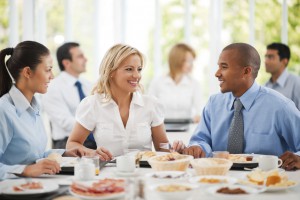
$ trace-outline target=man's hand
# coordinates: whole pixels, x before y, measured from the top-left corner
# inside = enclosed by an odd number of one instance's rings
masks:
[[[193,158],[200,158],[205,157],[205,153],[200,146],[190,146],[190,147],[183,149],[183,154],[191,155],[195,157]]]
[[[288,151],[285,152],[285,153],[280,156],[280,159],[282,159],[283,165],[282,163],[282,168],[286,169],[284,170],[289,170],[300,169],[300,156],[297,155],[292,152]]]
[[[42,160],[35,164],[30,165],[26,166],[23,172],[22,171],[22,176],[31,177],[37,177],[43,174],[53,174],[51,175],[58,173],[61,169],[59,164],[55,161],[48,159],[42,159]]]

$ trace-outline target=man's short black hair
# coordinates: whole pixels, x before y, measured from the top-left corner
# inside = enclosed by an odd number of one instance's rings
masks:
[[[290,48],[286,45],[282,43],[272,43],[268,45],[267,44],[267,49],[277,50],[278,52],[278,54],[280,58],[280,60],[285,59],[285,58],[288,59],[289,62],[290,56]]]
[[[65,68],[63,65],[62,61],[65,59],[72,61],[72,57],[70,51],[71,48],[78,47],[80,46],[79,43],[73,42],[67,42],[69,43],[64,43],[63,45],[58,48],[56,54],[59,67],[62,72],[63,70],[64,72]]]
[[[257,77],[261,62],[259,54],[256,49],[252,46],[246,43],[232,43],[224,48],[223,51],[228,50],[236,50],[238,53],[238,58],[237,62],[238,62],[240,66],[246,67],[247,66],[251,66],[252,68],[252,74],[255,80],[256,76]]]

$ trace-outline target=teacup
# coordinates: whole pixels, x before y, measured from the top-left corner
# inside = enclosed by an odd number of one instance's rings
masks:
[[[81,160],[79,163],[75,164],[74,169],[74,176],[76,180],[83,180],[81,181],[91,180],[95,178],[95,165],[93,164],[91,160]]]
[[[116,162],[117,171],[121,172],[130,173],[134,172],[136,168],[135,157],[136,156],[130,155],[125,155],[117,157]]]
[[[259,168],[265,171],[267,171],[271,170],[276,169],[282,165],[282,160],[277,157],[278,156],[266,155],[263,155],[259,156]]]

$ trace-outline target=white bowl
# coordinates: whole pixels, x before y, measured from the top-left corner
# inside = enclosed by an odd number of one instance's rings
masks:
[[[189,183],[164,183],[160,184],[150,185],[149,188],[150,191],[155,193],[163,199],[166,200],[180,200],[187,199],[193,196],[195,193],[198,187],[198,185]],[[159,191],[158,188],[162,187],[166,187],[171,186],[169,187],[175,186],[173,185],[178,186],[187,187],[191,189],[189,190],[181,191],[175,190],[177,191]]]
[[[234,184],[238,182],[237,178],[232,177],[228,176],[214,175],[207,175],[203,176],[199,176],[191,177],[189,180],[190,183],[199,184],[201,186],[208,186],[219,185],[230,184]],[[203,180],[205,179],[208,180],[203,182],[200,180]],[[211,181],[213,182],[208,182]]]

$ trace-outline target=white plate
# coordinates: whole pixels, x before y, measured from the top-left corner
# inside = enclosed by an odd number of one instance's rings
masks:
[[[72,195],[81,199],[94,200],[99,200],[114,199],[123,197],[125,194],[125,192],[117,193],[109,194],[101,196],[89,196],[81,195],[73,192],[71,191],[73,190],[69,189],[70,194],[72,194]]]
[[[237,183],[238,180],[236,178],[227,176],[212,175],[208,175],[206,176],[198,176],[190,178],[189,181],[192,183],[194,183],[205,186],[212,185],[229,184],[231,185]],[[213,183],[199,182],[199,181],[204,178],[209,179],[217,179],[221,181],[222,182],[217,183]]]
[[[258,194],[265,191],[266,190],[265,186],[264,188],[251,187],[249,186],[237,185],[220,185],[216,186],[208,187],[207,192],[213,195],[219,196],[223,196],[234,197],[234,196],[239,197],[243,196],[250,195]],[[228,194],[218,193],[217,190],[218,190],[225,187],[229,187],[230,189],[234,189],[239,188],[248,193],[246,194]]]
[[[114,171],[115,175],[122,177],[126,177],[137,176],[138,174],[137,170],[136,168],[134,172],[121,172],[116,169]]]
[[[198,185],[189,183],[161,183],[163,184],[158,184],[150,185],[149,188],[150,191],[155,193],[159,195],[162,199],[167,200],[180,200],[187,199],[194,195],[195,192],[197,191]],[[160,186],[167,186],[169,185],[177,185],[189,187],[192,189],[190,190],[186,191],[182,191],[164,192],[159,191],[156,189]]]
[[[47,182],[40,180],[31,179],[30,181],[33,182],[41,182],[43,186],[43,189],[27,189],[23,191],[14,191],[13,188],[15,186],[19,186],[22,184],[23,184],[27,183],[26,179],[19,179],[14,181],[12,181],[14,182],[4,187],[2,191],[2,194],[9,195],[31,195],[38,194],[49,193],[55,191],[59,188],[59,185],[56,183],[47,181]]]
[[[235,164],[253,164],[258,163],[258,158],[256,158],[260,155],[258,154],[233,154],[238,156],[245,157],[249,156],[253,157],[253,160],[251,161],[240,161],[236,160],[236,161],[229,159],[230,160]]]
[[[74,167],[75,164],[79,162],[78,161],[79,157],[62,157],[62,161],[60,165],[62,167]],[[37,162],[35,163],[39,162],[44,159],[48,159],[46,158],[42,158],[35,161]]]
[[[158,172],[153,172],[145,174],[145,177],[150,178],[156,179],[171,180],[180,180],[189,178],[191,176],[187,173],[182,171],[156,171]]]
[[[278,191],[290,189],[296,187],[299,183],[295,181],[295,184],[290,186],[270,186],[266,187],[266,190],[269,191]]]
[[[96,196],[87,196],[82,194],[78,194],[72,191],[70,186],[69,191],[72,195],[80,198],[81,199],[86,199],[93,200],[97,199],[101,200],[106,199],[114,199],[122,197],[125,195],[125,192],[114,193],[102,195]],[[92,186],[92,184],[99,181],[100,180],[95,180],[91,181],[75,181],[78,183],[82,185],[87,186],[87,187]],[[121,179],[116,179],[119,180]]]

